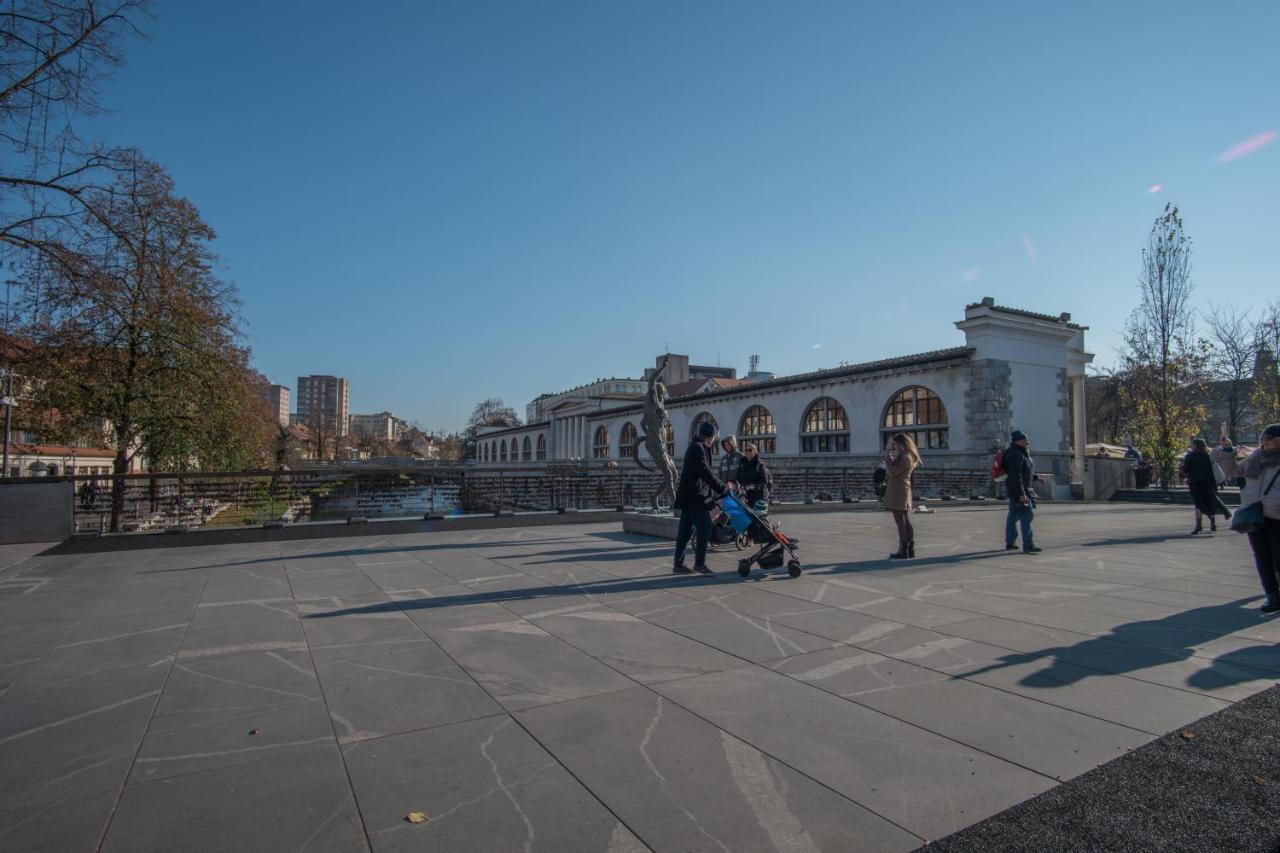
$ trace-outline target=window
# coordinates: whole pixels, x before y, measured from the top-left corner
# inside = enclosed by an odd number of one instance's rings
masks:
[[[902,432],[911,436],[921,450],[932,449],[947,449],[949,445],[948,420],[946,410],[940,398],[932,391],[922,386],[914,386],[902,390],[891,399],[885,411],[882,429],[882,437],[886,442],[893,433]]]
[[[593,448],[593,458],[600,459],[607,459],[609,456],[609,434],[606,426],[602,425],[597,427],[594,433]]]
[[[628,421],[623,426],[620,433],[619,448],[619,456],[624,459],[632,457],[634,453],[637,438],[635,425]]]
[[[711,423],[719,433],[719,425],[713,416],[708,412],[704,411],[695,417],[692,424],[690,438],[695,441],[699,436],[699,429],[702,423],[706,422]],[[711,452],[714,457],[720,452],[719,442],[716,442],[712,447]]]
[[[503,462],[507,461],[507,444],[505,439],[500,443],[499,456],[499,461]]]
[[[666,447],[668,455],[674,459],[675,453],[674,432],[671,424],[668,420],[664,420],[663,429]]]
[[[747,410],[740,422],[738,433],[740,443],[749,440],[756,444],[758,451],[763,454],[771,454],[776,453],[776,427],[774,417],[764,406],[754,405]]]
[[[820,453],[849,452],[849,430],[847,414],[842,406],[835,400],[829,397],[822,397],[815,401],[806,412],[802,426],[801,437],[801,453]]]
[[[524,436],[522,444],[522,456],[521,454],[522,461],[532,461],[532,446],[529,436]]]
[[[545,461],[547,452],[546,447],[546,439],[545,434],[539,434],[537,438],[536,447],[536,457],[537,461]]]

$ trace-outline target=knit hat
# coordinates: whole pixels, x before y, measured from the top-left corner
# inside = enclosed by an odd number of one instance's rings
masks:
[[[1018,430],[1011,431],[1011,443],[1016,443],[1027,438],[1027,436],[1022,431]]]
[[[708,421],[704,421],[699,426],[698,433],[700,438],[705,439],[714,437],[717,431],[716,426]]]

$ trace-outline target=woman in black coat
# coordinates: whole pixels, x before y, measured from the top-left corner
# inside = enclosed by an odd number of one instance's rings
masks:
[[[770,481],[770,474],[754,443],[748,442],[743,445],[743,454],[737,469],[737,481],[745,492],[745,499],[749,506],[759,500],[768,500]]]
[[[1200,437],[1193,440],[1192,450],[1185,455],[1181,464],[1181,471],[1191,494],[1195,507],[1196,525],[1191,535],[1202,534],[1202,519],[1206,514],[1209,518],[1211,532],[1216,531],[1216,515],[1220,510],[1229,518],[1229,512],[1218,502],[1216,494],[1216,479],[1214,471],[1214,463],[1208,451],[1207,442]]]

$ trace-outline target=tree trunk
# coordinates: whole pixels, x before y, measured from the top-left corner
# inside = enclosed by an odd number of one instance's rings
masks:
[[[123,475],[127,473],[128,467],[127,451],[123,449],[118,449],[114,461],[113,468],[114,474],[113,479],[111,509],[110,532],[118,533],[120,529],[120,523],[125,503],[125,493],[126,481]]]

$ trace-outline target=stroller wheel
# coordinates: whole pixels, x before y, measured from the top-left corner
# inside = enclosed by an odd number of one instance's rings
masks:
[[[802,569],[800,561],[796,559],[793,559],[787,562],[788,573],[792,578],[799,577],[802,573]]]
[[[744,532],[736,536],[734,542],[736,550],[744,550],[749,546],[750,542],[749,534]]]
[[[751,570],[751,560],[740,560],[738,564],[738,574],[744,578],[749,577]]]

